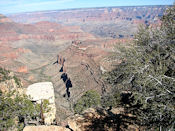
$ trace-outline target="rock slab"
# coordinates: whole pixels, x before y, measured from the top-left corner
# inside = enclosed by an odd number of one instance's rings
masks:
[[[50,108],[49,112],[45,113],[44,114],[44,119],[45,119],[44,121],[46,125],[51,125],[55,119],[56,113],[55,99],[54,90],[53,84],[50,82],[43,82],[39,83],[36,83],[29,86],[28,87],[26,93],[30,98],[31,100],[36,102],[40,104],[42,100],[48,100],[49,102],[49,108]]]
[[[25,131],[70,131],[70,130],[64,127],[58,126],[27,126],[22,130]]]

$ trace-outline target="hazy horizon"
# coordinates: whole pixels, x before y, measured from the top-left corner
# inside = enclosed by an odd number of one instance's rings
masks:
[[[109,1],[102,0],[98,0],[94,1],[90,0],[85,1],[81,0],[29,0],[31,1],[23,0],[8,0],[4,1],[0,0],[0,13],[3,14],[7,15],[8,14],[13,14],[17,13],[32,12],[38,11],[61,10],[73,9],[86,8],[106,7],[121,6],[135,6],[162,5],[172,5],[174,1],[175,0],[149,0],[145,1],[135,0],[126,0],[123,2],[124,1],[108,0]]]

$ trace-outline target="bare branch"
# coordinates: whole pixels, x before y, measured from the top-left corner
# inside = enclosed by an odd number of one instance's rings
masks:
[[[151,75],[147,76],[155,80],[161,85],[162,85],[162,82],[156,78]]]

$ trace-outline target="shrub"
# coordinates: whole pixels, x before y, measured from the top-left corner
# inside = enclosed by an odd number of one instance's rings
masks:
[[[33,122],[37,124],[42,124],[41,117],[41,113],[44,113],[49,111],[51,109],[47,106],[49,105],[49,101],[44,99],[42,105],[35,103],[35,104],[25,95],[19,95],[18,92],[14,91],[10,91],[7,93],[2,93],[1,89],[0,91],[0,130],[22,130],[25,125],[31,123],[29,122]],[[15,76],[10,76],[9,74],[10,72],[2,68],[0,68],[0,82],[11,79],[14,79],[17,85],[21,87],[21,83],[19,79]],[[41,112],[41,108],[42,110],[44,112]]]
[[[4,69],[1,67],[0,68],[0,82],[7,80],[11,79],[10,78],[9,74],[10,72],[9,71]]]
[[[18,130],[22,130],[22,129],[24,126],[24,122],[27,121],[33,120],[40,116],[40,107],[38,104],[34,104],[26,97],[28,96],[24,96],[14,95],[17,93],[11,92],[7,93],[9,94],[1,94],[0,97],[0,129],[3,130],[13,130],[17,128]]]
[[[74,109],[75,113],[80,113],[86,109],[91,107],[95,107],[101,104],[100,103],[101,99],[100,101],[100,96],[97,92],[93,90],[90,90],[86,92],[77,102],[74,106]]]
[[[103,96],[102,98],[102,102],[101,102],[103,107],[105,108],[108,107],[116,107],[120,105],[121,103],[121,98],[120,93],[117,89],[116,91],[114,91],[111,93],[109,93]]]

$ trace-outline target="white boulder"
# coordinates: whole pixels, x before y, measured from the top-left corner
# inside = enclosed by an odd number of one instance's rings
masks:
[[[49,102],[49,108],[50,108],[49,112],[45,113],[44,112],[44,117],[45,123],[46,125],[50,125],[52,124],[54,120],[56,115],[56,111],[55,100],[54,91],[53,84],[50,82],[42,82],[40,83],[36,83],[29,86],[28,87],[26,93],[26,94],[31,97],[29,98],[33,101],[35,101],[40,104],[42,100],[48,100]]]

